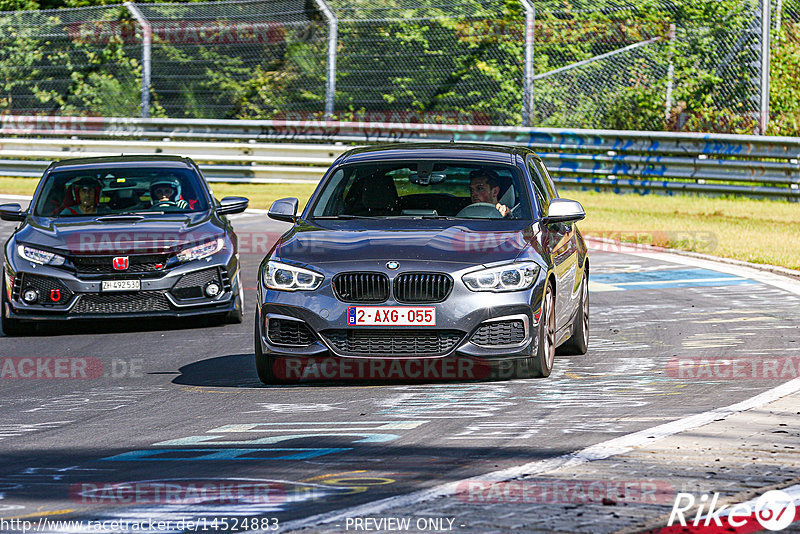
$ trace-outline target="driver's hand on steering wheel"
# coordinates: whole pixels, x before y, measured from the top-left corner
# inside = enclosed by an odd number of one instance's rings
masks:
[[[504,218],[507,217],[511,210],[505,205],[498,203],[497,203],[495,207],[500,213]]]
[[[180,199],[176,201],[166,200],[157,202],[153,207],[170,207],[174,206],[179,208],[184,209],[188,207],[188,203],[185,199]]]

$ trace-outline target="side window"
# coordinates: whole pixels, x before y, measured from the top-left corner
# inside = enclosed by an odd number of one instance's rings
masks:
[[[547,180],[539,168],[535,159],[530,156],[527,161],[529,172],[530,173],[537,202],[539,206],[539,212],[543,215],[547,214],[550,198],[552,198],[549,194],[546,184]]]
[[[557,193],[551,176],[545,165],[539,160],[534,160],[536,165],[540,170],[541,174],[544,178],[544,182],[550,197],[550,199],[559,198]]]

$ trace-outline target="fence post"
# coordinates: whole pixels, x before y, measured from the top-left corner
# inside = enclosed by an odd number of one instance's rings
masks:
[[[531,0],[520,0],[525,10],[525,41],[524,62],[522,116],[522,125],[527,127],[531,125],[532,117],[534,109],[533,78],[534,74],[534,67],[533,63],[534,51],[535,25],[535,8]]]
[[[316,4],[325,17],[327,21],[329,29],[327,59],[326,86],[325,109],[325,118],[331,118],[334,113],[334,102],[336,87],[338,32],[338,20],[336,16],[325,0],[314,0]]]
[[[770,62],[770,30],[771,22],[770,18],[771,0],[761,0],[761,31],[760,52],[761,58],[759,128],[759,133],[765,136],[769,120]]]
[[[667,87],[665,101],[665,122],[669,123],[671,115],[673,104],[674,76],[674,67],[672,47],[674,45],[676,33],[676,23],[671,23],[669,27],[668,40],[668,60]]]
[[[152,27],[144,16],[132,2],[124,2],[125,6],[136,20],[142,26],[143,36],[142,63],[141,107],[141,117],[145,119],[149,117],[150,85],[151,85],[151,57]]]

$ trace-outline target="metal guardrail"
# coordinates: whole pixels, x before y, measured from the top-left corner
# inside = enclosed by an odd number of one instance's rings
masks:
[[[36,176],[35,169],[19,158],[42,159],[118,154],[122,151],[133,153],[169,153],[190,156],[200,163],[209,181],[264,183],[316,182],[335,157],[355,145],[387,142],[446,141],[513,144],[531,147],[542,156],[560,184],[589,189],[640,192],[689,192],[800,199],[800,138],[659,132],[535,129],[491,126],[304,121],[257,121],[177,119],[129,119],[86,117],[38,117],[0,116],[0,175]]]

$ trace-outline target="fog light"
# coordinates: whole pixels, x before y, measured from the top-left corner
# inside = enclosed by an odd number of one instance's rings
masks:
[[[32,288],[29,288],[24,290],[22,297],[24,302],[28,304],[33,304],[39,300],[39,294],[37,290]]]
[[[209,297],[213,297],[217,296],[220,292],[221,288],[220,287],[217,283],[211,282],[205,288],[205,294]]]

